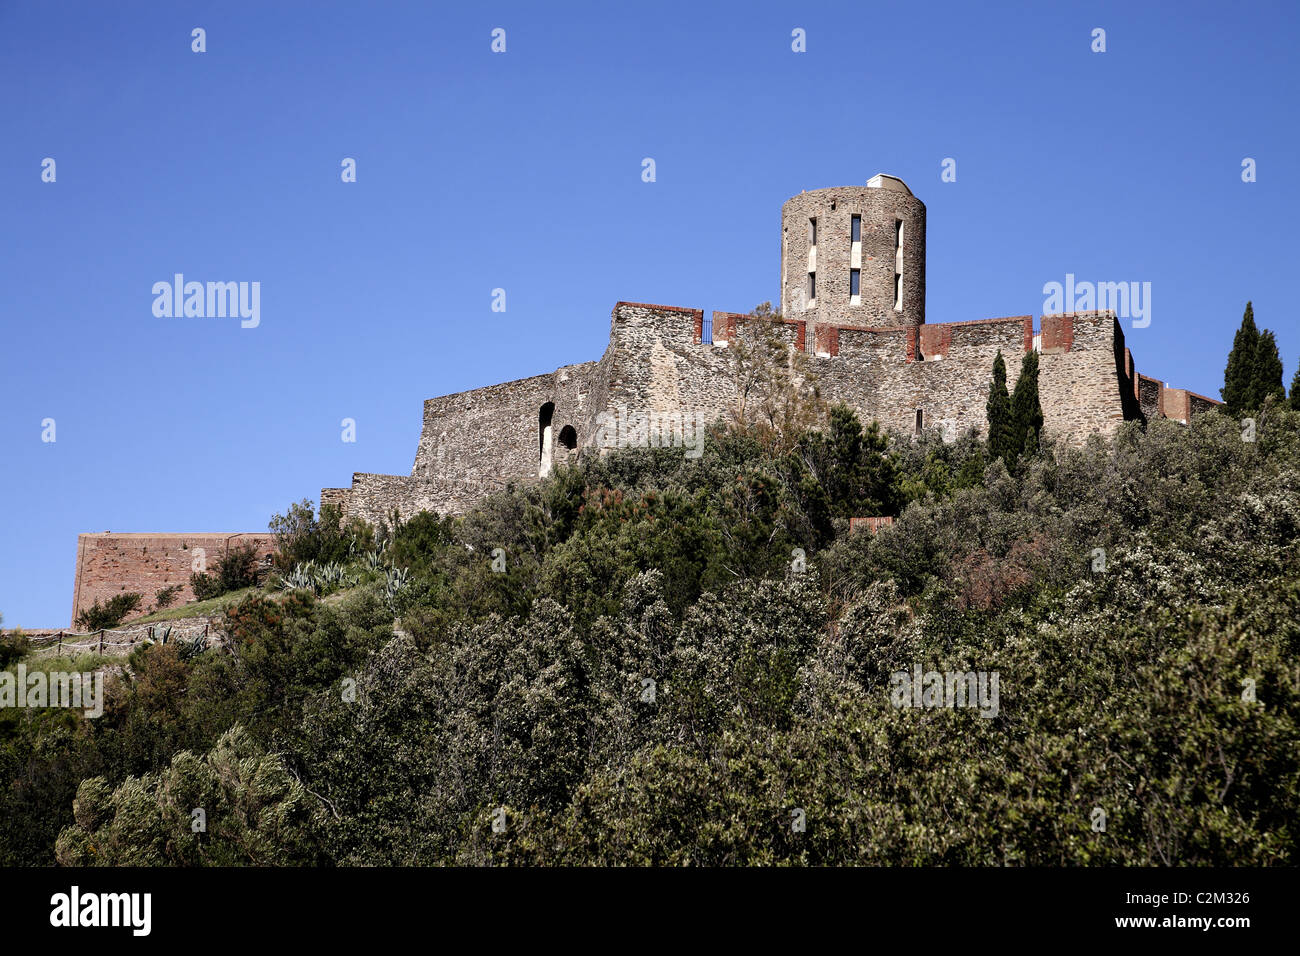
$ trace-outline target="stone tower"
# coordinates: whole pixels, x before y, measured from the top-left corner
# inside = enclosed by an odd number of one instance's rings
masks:
[[[806,320],[807,348],[813,348],[817,324],[880,327],[920,326],[925,320],[925,207],[900,178],[878,173],[865,186],[828,188],[804,192],[784,202],[782,213],[782,274],[781,307],[786,319]]]

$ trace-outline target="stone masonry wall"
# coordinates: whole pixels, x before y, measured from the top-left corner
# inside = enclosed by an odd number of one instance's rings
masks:
[[[104,532],[79,534],[71,622],[98,600],[103,602],[122,592],[140,593],[143,598],[140,609],[130,617],[143,615],[156,601],[156,592],[171,585],[181,585],[181,590],[173,602],[173,607],[194,599],[188,580],[202,548],[202,566],[211,572],[217,559],[233,547],[253,543],[262,559],[274,553],[276,548],[274,535],[267,533],[235,533],[231,534],[119,533]]]
[[[927,356],[915,329],[878,329],[840,327],[833,341],[823,338],[833,351],[818,351],[816,370],[820,378],[823,396],[830,402],[843,402],[856,410],[864,421],[877,420],[883,426],[909,434],[914,431],[917,411],[921,410],[922,428],[939,427],[949,441],[969,428],[984,428],[988,385],[996,352],[1001,351],[1007,363],[1009,380],[1018,372],[1019,359],[1024,353],[1027,328],[1032,333],[1032,318],[1023,316],[929,326],[936,349]]]
[[[408,518],[422,509],[458,515],[489,494],[505,489],[510,482],[538,481],[544,452],[552,468],[574,457],[595,431],[596,408],[591,399],[593,388],[600,395],[609,391],[599,362],[588,362],[532,377],[425,401],[423,427],[411,475],[403,476],[356,473],[349,489],[322,489],[322,500],[341,503],[346,517],[357,516],[373,524],[387,519],[395,509]],[[573,448],[565,447],[566,428],[572,431]],[[543,422],[544,409],[549,412],[549,437]]]
[[[554,465],[624,443],[644,442],[635,428],[623,429],[622,422],[678,416],[703,426],[727,415],[736,402],[735,336],[743,314],[713,312],[713,343],[701,342],[702,310],[621,301],[612,311],[610,342],[602,359],[525,379],[428,400],[414,468],[410,476],[356,474],[349,489],[323,489],[322,499],[343,502],[348,513],[376,523],[397,507],[406,517],[422,509],[458,514],[509,483],[537,482],[543,456]],[[922,428],[937,427],[949,441],[970,428],[984,432],[987,392],[995,354],[1002,352],[1012,388],[1024,355],[1035,346],[1035,329],[1031,315],[953,323],[883,327],[819,324],[810,332],[806,318],[783,319],[776,330],[790,348],[802,349],[810,339],[815,346],[809,360],[825,400],[854,408],[861,418],[908,435],[915,431],[918,411]],[[1161,414],[1178,418],[1215,405],[1209,398],[1163,389],[1157,381],[1138,374],[1113,312],[1044,316],[1039,337],[1039,388],[1046,433],[1078,445],[1094,434],[1109,435],[1124,421]],[[546,445],[538,411],[552,405],[550,445]],[[571,428],[571,450],[560,441],[564,427]]]
[[[1123,372],[1123,335],[1112,312],[1091,312],[1044,318],[1044,349],[1040,357],[1039,388],[1040,403],[1044,410],[1044,432],[1080,445],[1092,434],[1111,435],[1125,419],[1125,390],[1131,395],[1132,387]],[[1051,351],[1047,350],[1047,331],[1055,323],[1061,332]],[[1008,368],[1009,385],[1014,373]]]

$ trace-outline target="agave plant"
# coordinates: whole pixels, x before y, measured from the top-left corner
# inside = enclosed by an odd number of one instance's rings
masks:
[[[390,609],[395,609],[397,594],[409,585],[409,568],[395,569],[389,568],[386,573],[385,596]]]
[[[384,565],[383,554],[383,547],[379,549],[366,552],[364,557],[365,567],[369,570],[375,571],[380,569]]]
[[[190,660],[202,654],[207,648],[207,639],[201,634],[200,634],[189,640],[183,640],[178,643],[178,654],[181,660]]]
[[[280,587],[285,590],[303,589],[317,591],[317,572],[313,561],[297,564],[288,575],[282,576],[280,583]]]
[[[345,579],[344,568],[336,562],[331,562],[321,567],[315,574],[315,580],[319,590],[343,584]]]

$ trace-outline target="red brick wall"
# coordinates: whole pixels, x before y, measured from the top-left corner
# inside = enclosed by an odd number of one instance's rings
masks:
[[[1042,354],[1057,354],[1070,352],[1074,339],[1074,317],[1071,313],[1062,315],[1046,315],[1042,316],[1041,347]]]
[[[922,355],[925,359],[930,359],[936,356],[947,356],[952,342],[952,326],[945,324],[932,324],[919,326],[920,340],[920,348]]]
[[[817,325],[815,329],[816,343],[816,352],[833,356],[839,355],[839,328],[835,326]]]
[[[753,318],[750,314],[729,312],[714,310],[712,316],[713,340],[732,341],[735,337],[738,324]],[[789,328],[793,336],[792,343],[798,351],[805,351],[806,320],[782,318],[772,320]],[[696,339],[699,340],[702,330]],[[702,311],[700,314],[702,323]]]
[[[203,533],[189,534],[117,533],[106,532],[79,535],[72,615],[72,622],[97,599],[102,602],[122,592],[139,592],[143,598],[140,609],[132,616],[140,616],[156,603],[156,592],[171,585],[182,585],[171,606],[177,606],[193,599],[189,578],[202,547],[205,570],[212,571],[217,560],[231,547],[251,543],[256,546],[260,558],[275,551],[275,536],[268,533]]]

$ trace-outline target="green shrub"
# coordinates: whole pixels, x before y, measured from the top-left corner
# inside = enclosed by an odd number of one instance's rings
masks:
[[[79,614],[74,624],[80,629],[89,631],[117,627],[125,617],[139,607],[142,601],[142,595],[134,592],[123,592],[114,596],[102,604],[97,598],[91,607]]]
[[[223,594],[220,580],[217,575],[210,573],[195,572],[190,575],[190,585],[196,601],[205,601]]]
[[[156,607],[160,609],[166,608],[172,605],[182,589],[181,585],[178,584],[165,587],[156,592]]]
[[[11,664],[16,662],[25,656],[30,651],[30,644],[19,629],[6,633],[0,632],[0,669],[6,668]]]
[[[215,570],[220,587],[220,593],[226,593],[257,585],[259,577],[257,550],[252,544],[235,546],[217,560]]]
[[[364,521],[354,518],[345,522],[338,506],[331,504],[322,505],[318,517],[309,499],[291,505],[284,515],[276,514],[270,521],[269,528],[276,535],[278,551],[273,560],[277,569],[285,572],[310,561],[320,565],[345,562],[375,548],[375,530]]]

